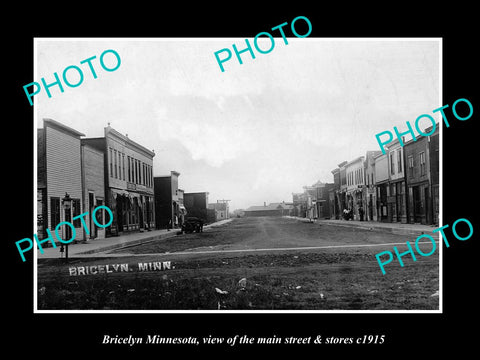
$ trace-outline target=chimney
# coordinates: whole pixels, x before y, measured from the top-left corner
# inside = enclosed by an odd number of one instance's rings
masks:
[[[266,202],[264,202],[264,207],[266,207]]]

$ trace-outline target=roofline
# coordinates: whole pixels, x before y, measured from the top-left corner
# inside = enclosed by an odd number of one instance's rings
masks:
[[[177,177],[181,176],[180,175],[180,173],[176,171],[171,171],[169,175],[162,175],[154,176],[154,178],[171,178],[172,176],[173,175]]]
[[[380,154],[376,155],[373,156],[373,159],[376,160],[378,158],[382,156],[386,156],[387,155],[385,152],[385,155],[382,151]]]
[[[380,150],[368,150],[366,152],[366,156],[365,156],[367,159],[368,155],[371,155],[373,157],[382,153],[382,151]]]
[[[365,158],[362,154],[362,156],[360,156],[348,162],[347,162],[346,166],[354,163],[359,161],[359,160],[363,159],[364,162]]]
[[[439,125],[440,124],[436,123],[436,129],[434,133],[430,135],[419,135],[417,136],[415,141],[413,139],[413,138],[404,143],[404,147],[406,146],[421,139],[427,139],[428,142],[428,138],[435,136],[439,136]],[[424,129],[425,131],[430,130],[434,127],[433,126],[427,127],[429,128]]]
[[[86,135],[76,130],[57,121],[50,118],[43,118],[44,129],[45,125],[56,128],[61,131],[69,133],[71,135],[79,138],[84,136]]]
[[[86,138],[82,139],[82,141],[95,140],[105,139],[105,137],[84,137]]]
[[[153,158],[156,154],[151,150],[150,150],[136,142],[130,139],[129,137],[122,134],[110,126],[108,126],[104,128],[105,138],[108,134],[106,133],[111,134],[124,141],[128,144],[131,145],[144,152]]]

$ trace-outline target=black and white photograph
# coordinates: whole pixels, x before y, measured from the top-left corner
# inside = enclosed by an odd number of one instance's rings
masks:
[[[475,324],[478,226],[475,166],[478,106],[475,8],[463,3],[423,7],[418,4],[363,4],[285,3],[267,4],[226,3],[216,6],[205,2],[190,4],[141,3],[125,4],[22,4],[22,11],[7,10],[5,23],[5,118],[3,170],[4,247],[7,263],[2,263],[3,327],[5,351],[20,356],[31,348],[37,356],[60,358],[227,357],[232,355],[306,358],[411,356],[430,358],[454,349],[466,354],[476,343]]]
[[[441,307],[440,260],[438,246],[441,207],[439,158],[441,149],[439,137],[443,124],[441,113],[432,111],[441,107],[441,38],[418,39],[271,37],[265,35],[251,43],[242,38],[202,39],[36,39],[36,78],[43,77],[34,98],[37,127],[36,209],[37,233],[42,249],[36,249],[36,303],[38,311],[267,311],[439,311]],[[267,55],[257,51],[274,48]],[[432,235],[415,241],[422,233]]]

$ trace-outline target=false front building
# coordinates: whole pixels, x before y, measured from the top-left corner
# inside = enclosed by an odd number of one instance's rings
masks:
[[[154,152],[131,140],[109,126],[104,129],[105,137],[83,139],[82,143],[102,151],[104,155],[105,189],[105,202],[114,215],[113,223],[107,230],[107,235],[117,235],[124,232],[136,230],[152,230],[155,226],[154,188],[153,175],[153,162]]]
[[[408,191],[408,223],[434,224],[438,224],[439,206],[439,144],[438,125],[435,130],[430,136],[417,136],[416,141],[412,139],[405,144],[404,148],[406,164],[406,180]],[[432,127],[424,130],[427,133],[431,133]]]
[[[212,203],[208,204],[208,209],[213,209],[215,212],[215,221],[217,221],[224,220],[229,218],[229,209],[228,202],[217,201],[217,203]]]
[[[375,174],[375,158],[383,153],[380,151],[367,151],[365,158],[365,191],[366,211],[365,215],[367,220],[372,221],[377,221],[379,216],[377,213],[377,198]]]
[[[346,191],[346,202],[347,208],[353,211],[354,220],[363,220],[366,207],[364,190],[365,186],[364,169],[364,156],[361,156],[349,162],[345,165],[346,171],[347,188]]]
[[[390,143],[387,150],[387,156],[389,175],[389,182],[388,186],[387,199],[389,219],[390,222],[398,222],[407,223],[407,217],[406,192],[404,157],[404,149],[401,145],[398,139],[396,139]]]
[[[61,123],[51,119],[43,119],[43,128],[37,129],[37,235],[39,239],[47,238],[47,229],[53,234],[58,224],[65,221],[69,221],[83,212],[82,175],[81,138],[84,134]],[[85,240],[80,218],[72,221],[75,231],[75,240]],[[63,207],[64,199],[68,195],[73,203],[69,209]],[[64,233],[66,226],[60,226],[58,230],[63,240],[69,240]]]
[[[333,212],[331,212],[330,201],[330,197],[329,193],[334,187],[334,183],[325,183],[318,181],[311,186],[304,186],[304,192],[306,195],[307,202],[306,207],[306,217],[316,219],[328,219],[333,216]]]
[[[175,227],[181,227],[186,215],[186,209],[183,202],[183,197],[184,191],[178,188],[178,178],[181,174],[175,171],[171,171],[171,174],[167,176],[162,176],[154,177],[154,182],[156,225],[156,229],[171,229]]]

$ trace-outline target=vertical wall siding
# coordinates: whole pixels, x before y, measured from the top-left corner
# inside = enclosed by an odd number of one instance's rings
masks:
[[[66,191],[72,199],[80,199],[81,209],[83,209],[81,167],[80,139],[67,134],[51,127],[45,126],[46,136],[46,157],[47,179],[47,193],[48,221],[49,227],[53,234],[53,230],[50,221],[51,217],[50,198],[55,197],[64,198]],[[83,228],[76,228],[76,240],[83,240]],[[65,221],[64,210],[61,208],[61,214],[60,221]],[[62,225],[62,230],[66,227]]]
[[[94,233],[93,229],[90,229],[91,223],[91,216],[90,209],[96,207],[96,201],[99,199],[103,200],[103,204],[105,205],[104,176],[104,157],[103,152],[84,144],[82,147],[83,166],[84,176],[84,197],[83,201],[84,207],[83,212],[90,212],[84,218],[90,230],[90,235],[84,234],[87,239],[91,237]],[[97,230],[97,238],[105,238],[105,229],[98,227]],[[94,204],[89,203],[89,193],[94,193]]]
[[[96,197],[105,198],[104,187],[104,172],[103,157],[103,153],[87,146],[84,146],[83,152],[84,156],[85,187],[86,190],[95,192]]]

